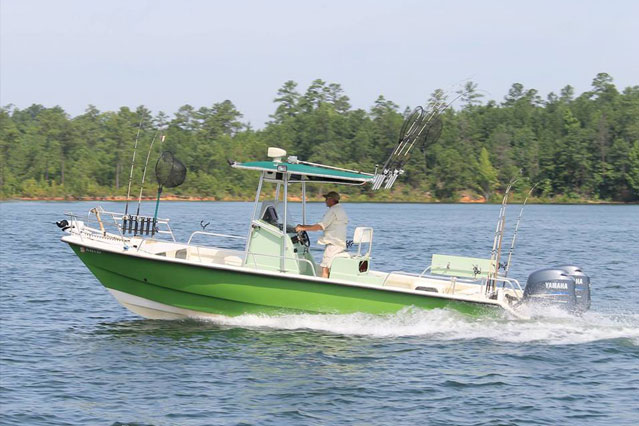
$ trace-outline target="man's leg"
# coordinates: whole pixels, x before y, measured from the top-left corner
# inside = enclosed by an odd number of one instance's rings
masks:
[[[322,278],[330,278],[330,271],[333,260],[337,255],[345,251],[344,248],[337,246],[329,244],[325,249],[322,261],[320,265],[322,268]]]
[[[335,246],[328,244],[325,248],[323,257],[320,265],[322,268],[322,278],[329,278],[330,274],[330,267],[333,258],[335,254]]]

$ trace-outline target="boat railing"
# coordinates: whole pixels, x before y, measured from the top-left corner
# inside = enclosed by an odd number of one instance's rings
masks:
[[[420,279],[432,279],[441,280],[445,277],[450,279],[453,284],[453,294],[454,292],[454,286],[459,283],[485,286],[489,281],[500,282],[502,283],[502,288],[507,285],[515,293],[519,292],[523,294],[523,289],[517,280],[513,278],[501,277],[494,277],[488,278],[470,279],[461,277],[427,274],[426,273],[431,267],[429,266],[419,274],[402,271],[393,271],[387,274],[381,286],[385,286],[389,280],[391,276],[405,276],[414,277]]]
[[[233,239],[246,240],[246,237],[242,236],[238,236],[226,234],[209,232],[203,231],[194,231],[190,236],[188,240],[187,245],[190,245],[192,240],[194,236],[199,235],[203,235],[215,237],[226,238]]]
[[[68,219],[69,217],[71,229],[75,229],[80,237],[81,240],[83,240],[82,233],[85,223],[85,221],[79,219],[79,216],[71,212],[65,212],[64,214]],[[88,219],[87,217],[87,221],[88,223]]]
[[[108,215],[102,208],[93,208],[86,215],[81,217],[71,212],[66,212],[65,215],[71,219],[70,226],[76,230],[71,232],[77,233],[82,241],[86,237],[92,239],[96,237],[103,240],[116,240],[126,242],[126,238],[122,234],[118,228],[105,219],[103,220],[103,214]]]
[[[512,278],[502,277],[498,277],[496,278],[491,278],[492,280],[497,281],[502,283],[502,289],[507,284],[510,288],[515,294],[518,290],[522,295],[523,293],[523,289],[517,279]]]
[[[90,209],[83,221],[80,221],[79,216],[69,212],[64,214],[72,220],[72,226],[76,226],[79,235],[83,239],[83,234],[92,235],[101,234],[101,238],[119,238],[124,244],[132,237],[149,235],[153,237],[156,235],[167,235],[175,242],[175,238],[169,223],[169,219],[155,218],[147,216],[137,215],[133,216],[115,212],[106,211],[100,206]],[[84,226],[79,226],[80,222]]]
[[[402,271],[393,271],[388,274],[387,275],[382,285],[384,285],[391,275],[404,275],[418,278],[435,279],[441,280],[444,276],[440,275],[430,274],[425,274],[430,268],[430,266],[419,274]],[[474,280],[462,278],[458,277],[450,276],[450,278],[455,278],[455,281],[459,283],[472,284],[481,284],[481,280],[478,279]]]
[[[514,292],[518,291],[523,292],[523,290],[520,284],[517,279],[498,276],[497,277],[491,276],[488,280],[496,281],[502,283],[502,288],[507,284]],[[457,277],[457,282],[468,283],[473,284],[480,283],[483,285],[485,284],[486,278],[471,280]],[[427,266],[418,277],[437,278],[441,279],[441,275],[425,274],[432,269],[432,265]]]
[[[307,263],[309,264],[313,273],[313,276],[317,276],[315,266],[310,260],[306,259],[285,256],[254,253],[249,252],[248,255],[253,257],[253,264],[255,269],[259,269],[257,263],[255,259],[256,256],[264,257],[281,259]]]

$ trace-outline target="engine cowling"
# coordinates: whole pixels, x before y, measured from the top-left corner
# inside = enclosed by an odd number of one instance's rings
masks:
[[[562,269],[556,268],[546,268],[535,271],[529,275],[524,292],[524,302],[529,305],[548,306],[557,306],[570,311],[575,310],[576,304],[575,283],[575,279]]]
[[[585,312],[590,308],[591,304],[590,277],[585,274],[580,267],[573,265],[563,265],[558,267],[559,268],[564,270],[575,279],[576,310],[580,312]]]
[[[590,305],[590,279],[579,267],[572,265],[563,265],[557,267],[540,269],[530,274],[525,287],[523,300],[525,304],[543,306],[556,306],[571,312],[581,313],[589,309]]]

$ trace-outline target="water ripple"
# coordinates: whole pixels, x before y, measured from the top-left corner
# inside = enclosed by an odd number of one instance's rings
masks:
[[[140,319],[119,306],[59,239],[59,231],[52,223],[65,210],[87,211],[94,203],[2,203],[2,226],[7,243],[0,245],[2,272],[0,283],[0,424],[57,425],[228,425],[423,424],[439,425],[568,424],[635,424],[639,411],[635,397],[639,392],[639,271],[636,221],[639,206],[530,206],[520,230],[512,275],[523,280],[532,270],[559,262],[579,262],[593,278],[593,310],[578,318],[551,311],[537,311],[535,320],[514,320],[504,316],[473,318],[445,310],[422,311],[410,308],[393,315],[246,315],[214,321],[153,321]],[[375,249],[385,253],[372,261],[376,268],[421,271],[433,251],[474,256],[489,254],[498,206],[383,205],[347,205],[352,225],[368,225],[394,233],[375,232]],[[215,218],[212,223],[229,223],[224,232],[244,232],[251,205],[244,203],[167,203],[162,211],[185,220],[174,225],[181,239],[204,218]],[[310,205],[309,217],[320,216],[323,206]],[[120,210],[123,204],[104,203],[105,207]],[[20,223],[41,223],[26,230]],[[153,209],[153,205],[145,202],[142,209]]]

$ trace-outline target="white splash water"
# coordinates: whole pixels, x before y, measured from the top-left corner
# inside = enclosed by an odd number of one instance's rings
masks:
[[[533,320],[517,320],[490,317],[474,318],[452,311],[439,309],[427,311],[408,308],[395,314],[389,315],[376,315],[359,313],[344,315],[308,314],[276,315],[277,316],[247,314],[239,316],[213,320],[217,324],[233,327],[250,328],[268,328],[284,330],[314,330],[344,335],[367,336],[379,338],[392,337],[417,336],[439,341],[486,339],[502,342],[519,343],[536,343],[554,345],[579,344],[603,340],[620,338],[629,339],[632,345],[639,346],[639,314],[609,315],[589,312],[580,317],[572,316],[560,311],[552,311],[536,312],[537,318]]]

